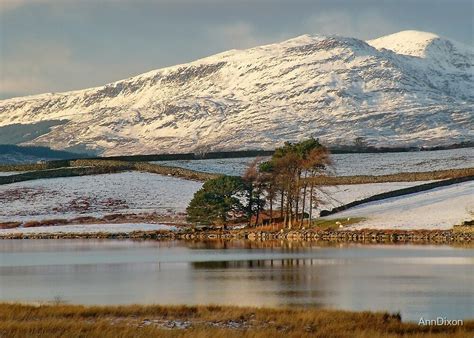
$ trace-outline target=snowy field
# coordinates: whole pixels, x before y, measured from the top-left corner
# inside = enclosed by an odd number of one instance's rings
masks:
[[[164,215],[173,215],[184,212],[194,193],[201,187],[203,183],[149,173],[131,172],[64,178],[44,179],[21,182],[0,186],[0,222],[15,221],[26,221],[71,218],[86,216],[100,217],[111,214],[152,213]],[[364,217],[368,219],[356,227],[361,228],[404,228],[411,229],[432,228],[445,229],[471,218],[474,211],[474,182],[468,182],[443,188],[439,188],[429,191],[362,205],[331,216],[331,218],[350,217]],[[394,182],[390,183],[343,185],[323,188],[325,193],[320,196],[325,202],[315,212],[325,209],[331,209],[340,205],[381,193],[409,187],[429,182]],[[158,230],[161,225],[153,224],[141,224],[137,225],[125,224],[120,229],[118,225],[76,225],[55,226],[53,231],[46,227],[17,229],[18,231],[37,232],[59,231],[70,232],[89,232],[100,231],[123,232],[133,226],[133,230]]]
[[[325,203],[316,209],[320,211],[325,209],[330,210],[341,205],[349,203],[353,201],[364,199],[377,194],[410,187],[432,182],[434,181],[420,181],[418,182],[399,182],[381,183],[367,184],[347,185],[343,185],[326,187],[322,187],[322,192],[318,194],[320,199]]]
[[[336,174],[341,176],[358,175],[379,175],[394,174],[402,172],[420,172],[450,169],[470,168],[474,166],[474,148],[461,148],[459,149],[432,151],[412,152],[390,153],[372,153],[350,154],[337,154],[333,155],[334,165],[336,170]]]
[[[241,176],[252,162],[257,158],[254,157],[246,157],[242,158],[215,159],[199,160],[186,160],[164,161],[156,161],[151,163],[167,166],[171,166],[194,170],[202,172],[222,174],[226,175],[235,176]],[[267,160],[269,157],[261,157],[262,160]]]
[[[201,187],[201,183],[148,173],[128,172],[124,173],[35,180],[0,186],[0,202],[2,206],[0,213],[0,221],[19,221],[42,220],[61,218],[73,218],[83,216],[90,216],[99,217],[109,214],[149,213],[154,212],[165,215],[171,215],[184,212],[194,193]],[[374,184],[344,185],[324,188],[320,198],[326,202],[314,212],[324,209],[330,209],[349,202],[365,198],[380,193],[421,184],[426,182],[395,182]]]
[[[453,225],[460,224],[466,220],[472,220],[474,216],[474,181],[470,181],[450,186],[437,188],[429,191],[392,198],[363,205],[326,217],[327,218],[364,217],[368,219],[351,227],[347,229],[367,228],[380,229],[450,229]]]
[[[129,233],[135,231],[153,231],[160,230],[175,231],[176,227],[159,224],[137,223],[134,224],[130,223],[125,223],[123,224],[94,224],[72,225],[50,226],[33,227],[9,229],[0,229],[0,236],[10,234],[20,234],[55,233],[55,234],[66,233]]]
[[[16,171],[13,171],[9,172],[0,172],[0,176],[7,176],[19,174],[20,174],[25,172]]]
[[[334,167],[338,176],[361,175],[378,175],[393,174],[403,172],[415,172],[474,167],[474,148],[461,148],[449,150],[416,152],[384,153],[335,154],[332,156],[334,163]],[[190,160],[168,161],[158,161],[152,163],[179,167],[206,172],[230,175],[242,175],[248,166],[256,158],[234,158],[228,159]]]
[[[89,216],[100,217],[107,214],[118,213],[147,213],[172,214],[184,212],[195,191],[201,187],[202,183],[176,178],[147,173],[133,172],[110,174],[63,178],[45,179],[21,182],[0,186],[0,221],[14,221],[37,220],[60,218],[72,218],[82,216]]]

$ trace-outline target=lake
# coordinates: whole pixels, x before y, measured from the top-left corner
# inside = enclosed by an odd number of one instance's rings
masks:
[[[402,320],[434,319],[439,316],[455,319],[474,318],[474,250],[444,246],[386,245],[356,245],[322,246],[306,243],[271,242],[257,243],[240,241],[230,242],[168,242],[117,240],[1,240],[0,245],[0,301],[62,301],[85,304],[151,304],[210,304],[265,306],[305,306],[352,310],[376,310],[402,313]]]

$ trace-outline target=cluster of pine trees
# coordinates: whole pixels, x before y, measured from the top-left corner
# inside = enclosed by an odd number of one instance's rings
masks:
[[[303,226],[305,219],[309,219],[310,224],[313,217],[312,211],[318,202],[318,176],[326,175],[331,164],[330,154],[327,148],[321,145],[317,139],[312,138],[298,143],[286,143],[281,147],[276,149],[270,160],[266,161],[256,160],[251,164],[242,177],[230,176],[223,176],[207,181],[195,195],[187,209],[188,220],[193,223],[208,224],[226,224],[230,219],[235,220],[247,219],[250,225],[260,223],[262,215],[266,215],[270,224],[275,221],[282,222],[286,226],[291,227],[296,225]]]

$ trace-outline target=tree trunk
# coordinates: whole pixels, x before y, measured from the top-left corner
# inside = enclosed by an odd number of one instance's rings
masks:
[[[256,227],[259,223],[260,209],[260,197],[261,191],[259,187],[256,191],[257,195],[257,203],[256,220],[255,225]]]
[[[300,188],[301,174],[301,173],[298,169],[297,174],[296,187],[295,192],[296,194],[295,199],[296,199],[295,204],[295,222],[298,223],[299,212],[299,208],[300,192],[301,192]]]
[[[298,220],[299,203],[299,192],[300,194],[299,186],[297,186],[296,190],[296,194],[295,199],[296,197],[295,206],[295,221],[297,224]]]
[[[300,224],[300,229],[303,225],[304,221],[305,205],[306,201],[306,197],[307,181],[306,183],[307,175],[307,171],[305,171],[304,180],[303,192],[302,207],[302,212]]]
[[[312,219],[313,203],[313,195],[314,183],[315,182],[311,181],[310,189],[310,193],[309,212],[309,225],[313,224],[312,223]]]
[[[248,222],[249,227],[252,226],[251,222],[251,218],[253,214],[252,210],[253,204],[253,186],[251,185],[248,192],[249,193],[248,208],[247,212],[249,217]]]
[[[270,220],[269,220],[271,227],[273,224],[273,196],[271,192],[270,195]]]
[[[304,223],[305,206],[306,200],[306,191],[307,187],[306,182],[303,188],[303,192],[302,207],[302,215],[300,223],[300,227],[302,227]]]
[[[289,203],[289,207],[288,224],[288,228],[291,229],[292,227],[292,216],[293,210],[292,199],[290,199]]]
[[[281,198],[280,213],[280,218],[283,218],[284,214],[284,192],[282,189],[281,194]]]

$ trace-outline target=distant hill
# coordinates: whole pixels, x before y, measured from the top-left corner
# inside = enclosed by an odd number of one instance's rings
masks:
[[[47,147],[33,146],[21,146],[6,144],[0,144],[0,164],[30,163],[34,163],[40,161],[46,161],[78,158],[91,156],[86,154],[75,153],[64,151],[53,150]]]
[[[319,137],[323,143],[335,146],[349,145],[362,138],[365,145],[380,148],[392,147],[417,148],[443,146],[473,142],[472,115],[474,109],[473,48],[430,33],[415,31],[405,31],[369,41],[335,36],[302,36],[279,43],[243,50],[232,50],[189,63],[156,70],[99,87],[63,93],[54,93],[0,100],[0,135],[13,135],[13,144],[50,146],[55,149],[74,150],[91,150],[100,155],[112,155],[204,152],[252,149],[273,149],[286,141],[295,141],[314,136]]]

